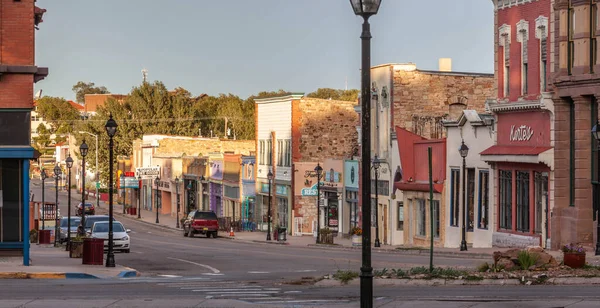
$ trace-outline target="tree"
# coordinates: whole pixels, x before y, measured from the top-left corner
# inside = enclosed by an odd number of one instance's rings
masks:
[[[85,95],[88,94],[106,94],[110,93],[107,89],[106,87],[102,86],[96,87],[94,83],[92,82],[87,82],[79,81],[78,83],[73,86],[72,91],[75,92],[76,96],[76,101],[83,104],[85,101]]]
[[[324,88],[320,88],[316,91],[308,94],[306,96],[311,98],[330,99],[335,100],[346,101],[357,102],[360,91],[356,89],[344,90],[340,89]]]
[[[33,147],[41,153],[45,153],[47,147],[50,145],[51,141],[51,134],[47,127],[42,123],[37,127],[36,133],[39,135],[37,137],[33,137],[33,141],[34,141]]]
[[[81,119],[79,111],[63,98],[55,97],[45,96],[36,101],[37,112],[42,119],[49,124],[50,128],[43,127],[49,130],[50,134],[56,134],[57,136],[57,142],[63,141],[66,138],[57,135],[64,135],[73,132],[74,126],[77,121]]]

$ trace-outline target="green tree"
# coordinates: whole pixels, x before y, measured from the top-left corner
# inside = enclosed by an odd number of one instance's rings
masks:
[[[316,91],[310,93],[305,96],[312,98],[328,99],[344,101],[348,101],[357,102],[360,91],[356,89],[344,90],[340,89],[324,88],[320,88]]]
[[[41,153],[44,153],[46,149],[51,143],[51,133],[49,129],[42,123],[37,127],[36,132],[38,135],[37,137],[33,137],[34,144],[32,146]]]
[[[110,93],[105,86],[98,86],[97,88],[93,82],[86,82],[80,81],[72,87],[72,91],[76,93],[76,101],[83,104],[85,101],[85,94],[106,94]]]
[[[62,136],[73,132],[75,123],[81,119],[79,111],[63,98],[46,96],[36,101],[37,112],[49,125],[50,126],[49,130],[50,134],[56,134],[57,136],[56,142],[64,141],[65,137]]]

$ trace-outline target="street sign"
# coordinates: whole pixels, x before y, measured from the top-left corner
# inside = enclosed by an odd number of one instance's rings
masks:
[[[99,189],[100,187],[100,183],[98,182],[96,182],[96,188]]]
[[[136,168],[135,175],[137,179],[140,175],[142,179],[153,179],[160,176],[160,166],[156,166],[154,167],[144,167]]]
[[[133,177],[123,177],[123,182],[122,180],[120,188],[135,188],[135,189],[139,188],[139,182],[137,178]]]

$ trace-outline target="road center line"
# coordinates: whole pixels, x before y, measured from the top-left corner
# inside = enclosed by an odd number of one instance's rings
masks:
[[[192,264],[206,268],[210,270],[214,273],[217,274],[221,272],[217,269],[213,267],[207,265],[201,264],[191,261],[176,258],[168,257],[166,258],[170,259],[175,260]]]

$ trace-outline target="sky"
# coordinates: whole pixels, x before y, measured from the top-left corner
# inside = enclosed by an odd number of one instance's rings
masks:
[[[244,98],[262,91],[312,92],[319,88],[356,89],[360,87],[361,42],[360,38],[362,18],[354,15],[349,0],[48,0],[37,0],[36,6],[47,9],[36,35],[36,64],[49,69],[49,76],[35,85],[36,90],[43,89],[43,95],[56,96],[74,100],[73,85],[80,81],[93,82],[98,86],[106,86],[111,93],[126,94],[142,82],[142,69],[148,69],[148,81],[161,81],[170,89],[182,86],[194,95],[231,93]],[[378,14],[370,18],[373,39],[371,43],[372,65],[413,62],[419,70],[437,70],[439,58],[452,58],[453,71],[493,73],[493,3],[488,0],[383,0]]]

